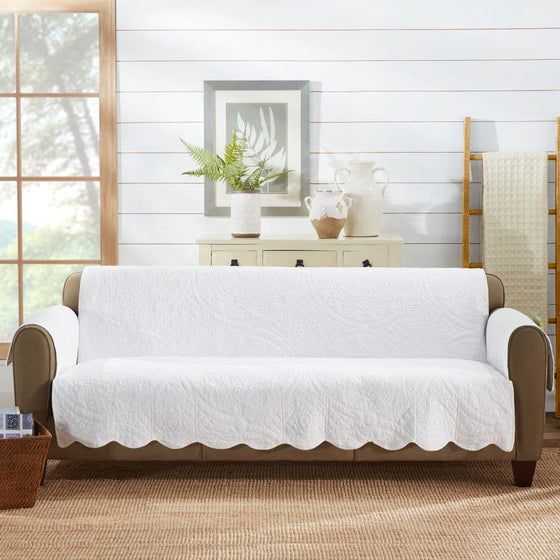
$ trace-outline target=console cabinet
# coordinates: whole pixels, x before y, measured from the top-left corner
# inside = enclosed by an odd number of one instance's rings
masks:
[[[199,264],[206,266],[274,266],[293,267],[298,266],[321,267],[335,267],[339,266],[356,267],[370,266],[383,267],[401,266],[401,252],[403,241],[399,236],[392,234],[385,234],[377,237],[359,238],[319,239],[309,236],[272,236],[256,238],[207,237],[197,240],[199,248]]]

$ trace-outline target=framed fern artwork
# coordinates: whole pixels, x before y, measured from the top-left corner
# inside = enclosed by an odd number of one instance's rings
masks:
[[[205,101],[205,148],[214,153],[221,154],[233,135],[245,139],[246,147],[245,163],[250,167],[264,164],[267,171],[271,173],[286,170],[291,172],[275,178],[262,186],[262,216],[275,216],[308,215],[303,200],[309,193],[309,81],[204,81]],[[224,216],[230,213],[230,190],[226,184],[221,182],[216,183],[205,179],[205,216]]]

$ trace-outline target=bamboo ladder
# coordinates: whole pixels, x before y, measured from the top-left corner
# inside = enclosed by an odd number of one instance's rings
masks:
[[[465,117],[464,124],[463,186],[462,213],[462,266],[468,268],[481,268],[483,263],[470,261],[470,216],[482,216],[483,209],[470,209],[471,161],[482,161],[482,153],[471,152],[471,117]],[[548,317],[548,324],[560,325],[560,281],[559,276],[560,272],[560,162],[560,116],[556,120],[556,151],[548,154],[548,160],[557,162],[555,168],[555,208],[549,209],[548,213],[555,216],[555,261],[548,264],[548,268],[555,271],[555,317]],[[556,376],[555,409],[556,416],[560,417],[560,376]],[[560,333],[556,333],[556,356],[560,356]]]

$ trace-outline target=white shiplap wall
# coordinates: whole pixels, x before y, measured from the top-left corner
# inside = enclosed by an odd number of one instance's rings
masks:
[[[121,264],[196,264],[195,238],[203,233],[228,233],[228,219],[203,216],[203,193],[201,183],[186,182],[180,173],[191,165],[181,150],[179,136],[199,144],[203,141],[203,80],[309,79],[311,83],[311,180],[314,185],[330,181],[334,170],[355,157],[370,158],[389,169],[392,182],[387,190],[384,231],[400,233],[405,239],[404,264],[411,266],[460,266],[460,183],[462,176],[462,120],[465,115],[473,116],[472,150],[554,150],[554,118],[560,114],[560,3],[552,0],[470,0],[385,0],[309,1],[285,0],[281,2],[208,0],[117,0],[119,139],[119,248]],[[263,233],[313,233],[307,218],[263,218]],[[478,235],[472,237],[474,257],[478,253]],[[474,166],[474,181],[480,181],[480,167]],[[475,184],[473,197],[476,204],[479,185]]]
[[[334,170],[354,157],[371,158],[390,170],[392,181],[387,193],[384,229],[401,234],[406,240],[404,263],[413,266],[457,266],[460,261],[460,191],[463,116],[473,116],[473,150],[554,149],[554,119],[560,112],[560,4],[549,1],[458,1],[368,0],[298,2],[293,0],[277,3],[249,0],[233,5],[225,0],[185,2],[181,0],[117,0],[119,103],[120,260],[122,264],[196,263],[195,238],[203,232],[228,232],[228,219],[204,217],[202,185],[185,181],[180,172],[190,166],[177,138],[203,143],[203,80],[208,79],[311,79],[311,178],[313,185],[330,181]],[[306,218],[265,218],[264,233],[314,232]],[[473,250],[476,255],[478,237],[473,236]]]

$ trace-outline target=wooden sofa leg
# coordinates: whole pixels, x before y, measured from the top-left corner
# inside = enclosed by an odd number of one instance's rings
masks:
[[[517,461],[513,460],[512,463],[514,482],[517,487],[531,487],[537,461]]]

